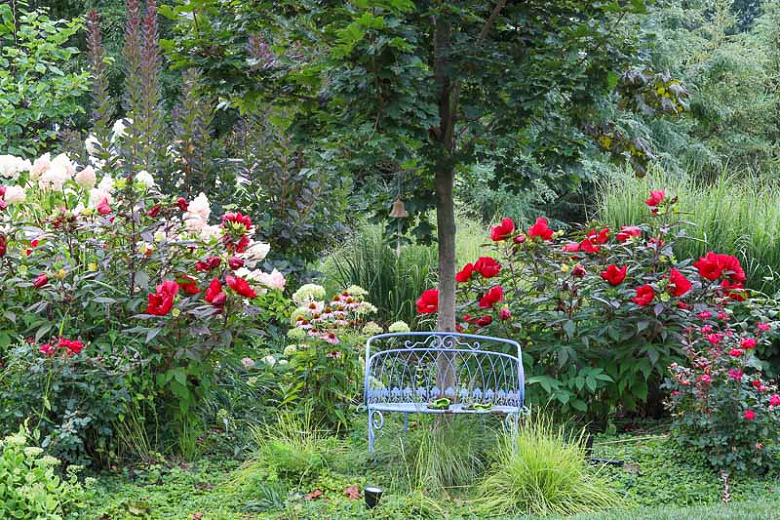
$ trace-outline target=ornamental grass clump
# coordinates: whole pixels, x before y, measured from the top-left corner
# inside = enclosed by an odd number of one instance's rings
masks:
[[[584,442],[584,429],[576,435],[568,435],[562,427],[555,426],[550,417],[543,414],[533,414],[524,421],[517,434],[516,445],[512,434],[507,431],[500,441],[493,465],[477,489],[479,496],[476,502],[478,514],[493,517],[513,517],[519,514],[540,515],[569,515],[592,512],[621,506],[621,500],[598,470],[591,467],[585,459]]]

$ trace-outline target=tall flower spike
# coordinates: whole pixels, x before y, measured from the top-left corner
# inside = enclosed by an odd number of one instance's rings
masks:
[[[87,37],[88,57],[92,79],[91,88],[93,106],[91,115],[92,119],[93,133],[102,147],[108,143],[111,124],[111,120],[114,110],[108,89],[108,80],[106,74],[107,67],[100,26],[100,16],[96,10],[90,10],[87,15]]]

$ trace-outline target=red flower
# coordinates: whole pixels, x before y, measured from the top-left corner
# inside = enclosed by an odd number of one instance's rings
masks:
[[[107,198],[104,197],[102,201],[96,206],[96,209],[100,215],[107,215],[111,213],[112,209],[109,204]]]
[[[241,258],[234,256],[228,260],[228,264],[230,268],[230,269],[235,270],[240,268],[244,266],[244,260]]]
[[[635,303],[640,306],[646,306],[650,304],[653,300],[655,296],[655,292],[651,286],[647,284],[636,288],[636,296],[631,300]]]
[[[741,346],[743,349],[750,350],[756,347],[757,343],[756,339],[748,337],[749,338],[743,338],[741,341]]]
[[[551,239],[554,231],[548,227],[548,222],[545,218],[537,218],[535,224],[531,226],[528,230],[528,236],[533,237],[538,237],[545,241]]]
[[[58,347],[67,349],[71,355],[77,355],[84,348],[84,344],[82,342],[74,340],[70,340],[65,338],[61,338],[58,343]]]
[[[215,307],[221,308],[225,303],[226,299],[226,295],[222,291],[222,286],[218,278],[214,278],[211,282],[205,293],[204,297],[205,301],[209,302]]]
[[[39,351],[43,354],[49,357],[53,356],[55,352],[55,347],[54,347],[50,344],[47,343],[40,346]]]
[[[780,395],[775,394],[775,395],[770,396],[770,405],[773,406],[780,406]]]
[[[473,268],[481,274],[485,278],[491,278],[495,276],[499,273],[501,269],[501,265],[494,259],[490,257],[480,257],[474,265]]]
[[[201,292],[197,285],[197,281],[194,277],[187,275],[181,275],[177,281],[177,283],[182,290],[191,295],[197,294]]]
[[[485,309],[492,308],[494,304],[495,304],[503,300],[503,290],[501,286],[497,286],[488,290],[485,294],[479,301],[479,308]]]
[[[746,292],[744,288],[744,284],[740,282],[731,282],[727,279],[723,279],[721,283],[721,294],[735,301],[745,301],[747,298]]]
[[[499,314],[499,318],[502,320],[506,320],[510,318],[511,317],[511,313],[509,309],[505,308],[504,308],[500,310]]]
[[[585,238],[579,245],[580,249],[588,253],[594,254],[599,252],[600,246],[595,244],[593,240],[589,238]]]
[[[657,191],[651,191],[648,199],[644,201],[647,205],[651,207],[655,207],[659,205],[665,198],[665,190],[659,190]]]
[[[158,216],[162,208],[161,204],[158,203],[153,206],[147,213],[148,216],[154,218]]]
[[[474,271],[474,264],[468,262],[463,268],[463,269],[456,274],[456,281],[462,283],[468,282],[471,278]]]
[[[753,420],[755,417],[755,412],[751,410],[746,410],[744,413],[744,419],[747,420]]]
[[[1,258],[6,255],[7,249],[7,239],[4,235],[0,235],[0,258]]]
[[[239,277],[235,277],[231,275],[226,275],[226,281],[230,288],[237,292],[238,294],[247,298],[253,298],[258,297],[256,293],[245,279]]]
[[[516,244],[520,244],[524,243],[526,239],[525,235],[523,235],[522,234],[514,237],[513,242]]]
[[[637,237],[641,235],[642,231],[638,226],[622,226],[620,232],[616,234],[616,238],[619,242],[623,243],[627,241],[632,237]]]
[[[182,212],[184,212],[188,210],[189,204],[184,197],[179,197],[176,202],[176,204]]]
[[[622,268],[619,268],[615,265],[609,265],[601,274],[602,279],[608,281],[611,285],[616,286],[622,283],[626,276],[627,270],[627,266],[623,266]]]
[[[474,324],[479,327],[484,327],[490,325],[492,322],[492,316],[488,315],[486,315],[481,317],[474,320]]]
[[[212,256],[203,261],[196,261],[196,270],[200,271],[204,271],[216,269],[221,263],[221,259],[216,256]]]
[[[692,289],[692,284],[681,272],[674,268],[672,268],[670,272],[669,279],[668,292],[675,297],[681,297],[688,293]]]
[[[569,242],[571,243],[566,244],[562,247],[562,251],[567,252],[579,252],[580,250],[580,246],[578,243],[574,242]]]
[[[427,314],[436,313],[438,310],[438,300],[439,296],[438,289],[428,289],[420,296],[416,302],[417,312],[421,314]]]
[[[609,239],[609,232],[610,232],[609,228],[605,228],[598,232],[593,228],[587,235],[588,239],[597,244],[602,244],[606,243]]]
[[[679,309],[684,310],[690,310],[691,308],[689,305],[682,301],[678,301],[677,304],[676,304]]]
[[[715,281],[725,272],[732,281],[739,282],[744,282],[746,279],[745,273],[736,257],[729,255],[707,252],[704,257],[700,257],[698,261],[693,264],[698,269],[701,276],[711,281]]]
[[[729,355],[732,357],[740,357],[743,355],[743,351],[739,349],[732,349],[729,351]]]
[[[156,293],[152,293],[148,295],[148,306],[145,313],[160,316],[164,316],[170,311],[173,306],[175,296],[178,294],[179,286],[175,281],[165,281],[156,287]]]
[[[227,224],[232,224],[236,227],[238,227],[239,231],[246,232],[251,228],[252,222],[250,217],[239,212],[234,213],[229,211],[228,213],[224,214],[222,218],[223,227],[226,227]],[[237,226],[243,226],[243,230]]]
[[[587,275],[587,270],[580,264],[576,264],[578,265],[575,265],[572,271],[572,275],[577,278],[582,278]]]
[[[503,218],[500,224],[491,228],[490,238],[494,241],[499,241],[503,240],[507,238],[514,232],[515,228],[514,222],[509,218]]]
[[[41,288],[47,284],[49,280],[47,275],[44,273],[40,273],[34,281],[33,283],[33,287],[37,289]]]
[[[711,318],[711,313],[707,311],[703,311],[697,315],[699,319],[704,320]]]

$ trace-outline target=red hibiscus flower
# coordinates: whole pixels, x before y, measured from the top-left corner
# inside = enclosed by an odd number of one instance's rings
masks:
[[[471,278],[474,272],[474,265],[471,263],[467,263],[463,268],[463,269],[456,274],[456,281],[462,283],[468,282]]]
[[[112,209],[109,204],[107,198],[104,197],[102,201],[96,206],[96,209],[100,215],[107,215],[111,213]]]
[[[500,224],[491,228],[490,237],[492,241],[499,241],[503,240],[507,238],[514,232],[515,228],[514,222],[509,218],[503,218]]]
[[[479,318],[475,319],[473,323],[477,326],[480,327],[484,327],[490,325],[492,322],[492,316],[488,315],[486,315]]]
[[[712,281],[716,280],[725,273],[732,281],[739,282],[744,282],[746,279],[745,273],[736,257],[729,255],[707,252],[704,257],[700,257],[698,261],[693,264],[699,270],[699,274],[704,278]]]
[[[232,225],[237,228],[241,232],[246,232],[252,227],[252,222],[250,217],[239,212],[234,213],[229,211],[228,213],[224,214],[222,218],[222,223],[223,227],[227,227],[228,225]],[[241,226],[244,226],[242,231]]]
[[[636,296],[631,300],[635,303],[640,306],[646,306],[653,302],[655,295],[653,288],[648,284],[644,285],[636,288]]]
[[[240,295],[249,298],[253,298],[258,297],[256,293],[245,279],[239,277],[235,277],[231,275],[226,275],[226,281],[230,288],[232,289]]]
[[[751,410],[746,410],[744,413],[744,419],[747,420],[751,420],[755,419],[755,412]]]
[[[481,276],[485,278],[491,278],[495,276],[499,273],[501,269],[501,265],[493,258],[489,257],[480,257],[474,265],[474,270],[480,273]]]
[[[244,266],[244,261],[241,257],[233,256],[228,260],[228,264],[230,268],[230,269],[235,270],[240,268]]]
[[[566,244],[562,247],[562,251],[567,252],[579,252],[580,250],[580,246],[578,243],[574,242],[569,242],[571,243]]]
[[[160,316],[164,316],[170,311],[173,306],[175,296],[178,294],[179,286],[175,281],[165,281],[161,284],[156,286],[156,292],[148,295],[148,305],[145,313]]]
[[[642,231],[638,226],[622,226],[620,232],[616,234],[616,238],[619,242],[623,243],[627,241],[632,237],[637,237],[641,235]]]
[[[675,297],[681,297],[689,292],[692,288],[692,284],[681,272],[674,268],[672,268],[670,272],[669,279],[668,292]]]
[[[592,229],[587,235],[587,238],[591,240],[591,242],[598,244],[603,244],[609,241],[609,235],[610,231],[609,228],[605,228],[600,231],[596,231],[596,229]]]
[[[651,207],[655,207],[659,205],[665,198],[665,190],[659,190],[657,191],[651,191],[648,199],[644,201],[646,205]]]
[[[209,286],[206,290],[204,296],[205,301],[209,302],[215,307],[221,308],[224,304],[226,300],[226,296],[222,291],[222,286],[218,278],[214,278],[211,282]]]
[[[196,261],[196,271],[209,271],[217,268],[221,263],[221,259],[216,256],[212,256],[203,261]]]
[[[158,203],[154,205],[151,209],[147,211],[147,215],[150,217],[154,218],[158,216],[162,208],[162,205]]]
[[[528,236],[533,237],[538,237],[545,241],[551,239],[554,231],[548,227],[548,222],[545,218],[537,218],[535,224],[531,226],[528,230]]]
[[[627,270],[627,266],[623,266],[622,268],[619,268],[615,265],[609,265],[606,270],[602,271],[601,274],[602,279],[608,281],[611,285],[616,286],[622,283],[626,276]]]
[[[721,294],[735,301],[744,301],[748,298],[746,292],[744,288],[744,284],[740,282],[736,282],[732,283],[728,279],[724,279],[721,283]]]
[[[580,242],[579,246],[581,250],[587,253],[594,254],[599,252],[600,248],[594,241],[589,238],[587,238]]]
[[[185,198],[183,197],[179,197],[176,202],[176,204],[182,212],[184,212],[188,210],[189,204]]]
[[[479,308],[483,309],[492,308],[494,304],[495,304],[503,300],[503,290],[501,286],[497,286],[488,290],[485,294],[479,301]]]
[[[416,302],[417,312],[421,314],[427,314],[436,313],[438,310],[438,300],[439,296],[438,289],[428,289],[420,296]]]
[[[198,294],[201,292],[197,285],[197,281],[194,277],[187,275],[182,275],[177,279],[177,283],[182,290],[188,294],[193,295]]]
[[[33,283],[33,287],[37,289],[41,288],[47,284],[49,280],[47,275],[44,273],[40,273],[36,278]]]

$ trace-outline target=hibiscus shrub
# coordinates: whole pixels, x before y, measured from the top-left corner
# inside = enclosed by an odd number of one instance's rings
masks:
[[[136,172],[118,156],[101,165],[102,170],[76,165],[64,154],[51,159],[47,154],[33,163],[17,160],[2,173],[12,184],[0,187],[0,282],[4,288],[0,316],[0,357],[9,357],[7,346],[24,338],[35,345],[42,359],[64,351],[71,356],[108,359],[116,357],[141,362],[133,378],[132,393],[145,392],[158,399],[160,412],[174,419],[165,424],[186,421],[189,411],[213,390],[215,362],[261,337],[264,293],[284,289],[285,279],[279,272],[265,273],[255,267],[268,254],[269,246],[251,239],[255,231],[250,218],[240,212],[227,212],[213,224],[209,201],[203,193],[191,201],[159,193],[152,175],[144,171]],[[67,419],[53,408],[44,411],[46,423],[60,425]]]
[[[703,311],[714,315],[736,313],[748,294],[742,285],[746,277],[736,257],[710,253],[696,262],[673,257],[673,241],[685,238],[676,206],[676,200],[658,190],[645,202],[656,217],[651,225],[626,226],[616,231],[594,225],[570,236],[550,228],[542,217],[524,233],[508,218],[491,229],[489,252],[457,273],[459,310],[458,330],[504,336],[522,342],[530,401],[546,401],[551,397],[565,409],[604,417],[620,408],[657,413],[661,408],[660,384],[670,363],[683,357],[682,336]],[[418,300],[418,312],[436,312],[437,292],[431,289]]]
[[[666,386],[672,392],[667,404],[673,416],[672,438],[683,446],[703,452],[714,469],[729,471],[762,470],[777,467],[780,433],[780,398],[777,387],[761,377],[761,363],[754,354],[759,343],[766,343],[767,332],[774,326],[761,322],[755,326],[748,321],[734,324],[728,315],[716,317],[704,312],[697,327],[691,327],[684,335],[685,361],[670,366],[671,377]]]

